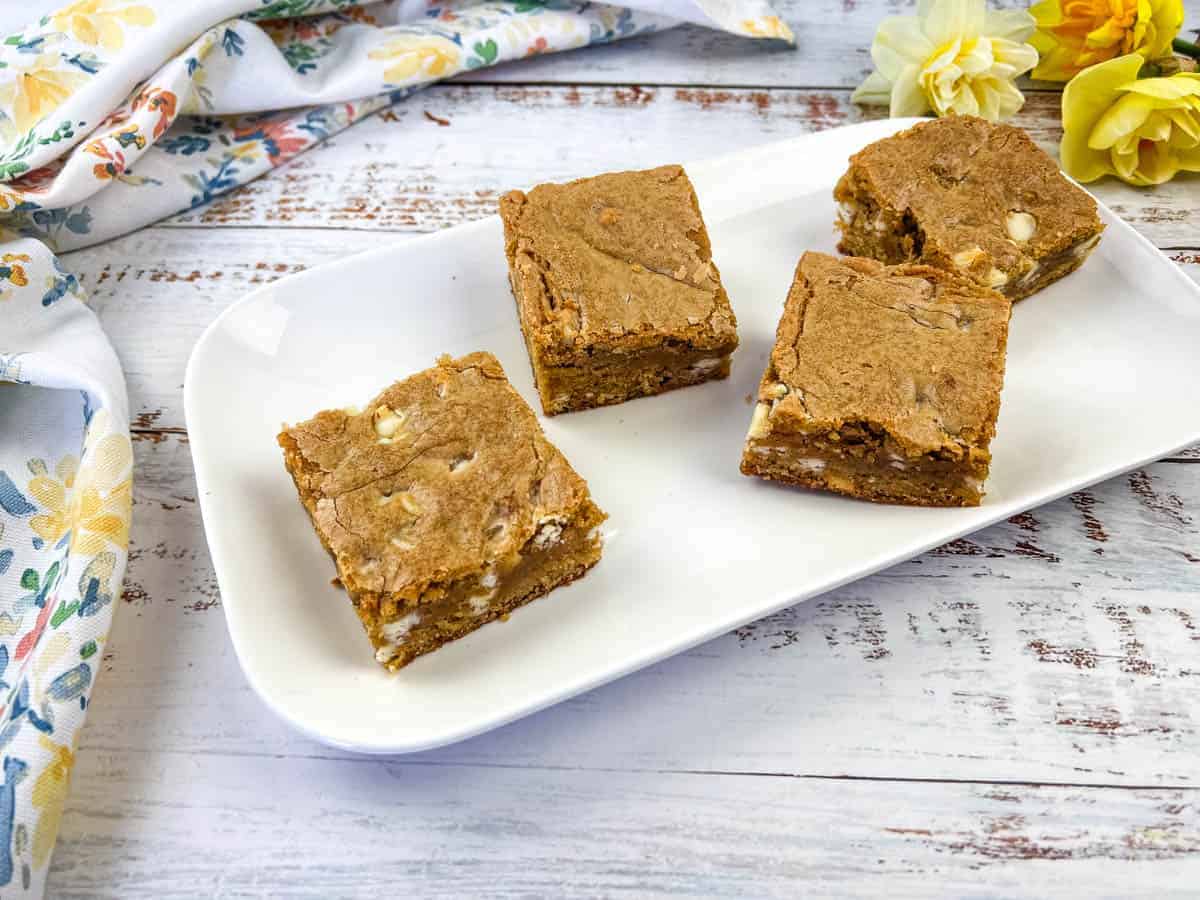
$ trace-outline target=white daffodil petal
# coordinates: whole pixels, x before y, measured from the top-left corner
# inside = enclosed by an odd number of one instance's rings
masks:
[[[892,86],[890,81],[877,71],[870,74],[851,96],[851,102],[866,105],[890,105]]]
[[[1008,118],[1016,114],[1024,105],[1024,96],[1010,80],[995,80],[989,85],[998,102],[998,109],[996,115],[998,119]]]
[[[1011,10],[990,10],[986,13],[984,32],[994,39],[1001,39],[1020,44],[1025,42],[1036,30],[1036,21],[1028,11],[1021,9]]]
[[[925,8],[925,14],[921,15],[924,33],[934,45],[939,47],[955,39],[970,40],[980,36],[983,31],[986,15],[986,6],[984,0],[932,0]]]
[[[1028,44],[1014,42],[1010,40],[991,38],[992,52],[996,60],[1004,65],[1013,67],[1018,74],[1023,74],[1033,68],[1038,63],[1038,54],[1035,48]]]
[[[893,83],[889,116],[894,117],[920,116],[928,112],[930,108],[928,100],[919,83],[918,78],[920,70],[916,65],[904,69]]]
[[[1022,40],[1034,31],[1034,19],[1025,11],[1009,10],[988,14],[986,0],[918,0],[916,16],[892,16],[881,23],[871,49],[877,70],[854,92],[855,103],[881,102],[888,95],[891,116],[926,114],[931,109],[939,115],[953,113],[981,115],[994,120],[1013,114],[1025,100],[1012,82],[1039,63],[1036,49]]]
[[[992,50],[992,41],[985,39],[972,41],[963,48],[964,52],[956,60],[957,65],[967,77],[985,74],[993,68],[995,61]]]
[[[934,48],[925,37],[916,18],[911,16],[897,16],[884,19],[877,31],[871,50],[872,58],[878,70],[888,79],[894,81],[905,67],[922,61],[930,56]]]

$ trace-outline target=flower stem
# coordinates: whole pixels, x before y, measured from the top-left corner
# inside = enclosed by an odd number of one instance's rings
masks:
[[[1200,59],[1200,45],[1180,38],[1175,38],[1172,43],[1173,49],[1178,52],[1189,56],[1196,59]]]

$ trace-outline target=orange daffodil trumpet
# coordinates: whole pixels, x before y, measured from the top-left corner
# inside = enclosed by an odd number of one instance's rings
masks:
[[[1036,21],[1024,10],[988,11],[985,0],[919,0],[916,15],[887,17],[879,26],[871,50],[876,69],[851,96],[856,103],[889,105],[891,117],[923,115],[931,111],[940,116],[952,113],[980,116],[994,121],[1009,117],[1020,109],[1025,99],[1013,83],[1017,77],[1033,68],[1039,59],[1036,49],[1025,41],[1034,33]]]
[[[1137,54],[1146,61],[1170,55],[1172,41],[1182,26],[1184,15],[1182,0],[1043,0],[1029,8],[1039,27],[1031,41],[1042,57],[1031,77],[1052,81],[1066,81],[1090,66],[1127,54]]]
[[[1142,186],[1164,183],[1180,171],[1200,172],[1200,74],[1180,73],[1167,77],[1137,79],[1144,60],[1139,54],[1130,54],[1089,67],[1069,81],[1063,95],[1064,136],[1061,149],[1063,167],[1079,181],[1090,182],[1110,173],[1132,184]]]

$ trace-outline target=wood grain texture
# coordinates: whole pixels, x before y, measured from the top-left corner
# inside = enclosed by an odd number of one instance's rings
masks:
[[[371,760],[338,761],[200,754],[91,752],[79,760],[54,873],[53,892],[59,898],[291,896],[305,898],[403,896],[440,897],[796,897],[799,893],[835,897],[928,897],[934,888],[954,897],[1028,896],[1061,891],[1071,896],[1130,897],[1152,882],[1158,897],[1187,897],[1200,876],[1200,799],[1195,791],[1094,789],[971,784],[924,784],[712,775],[695,773],[522,769]],[[114,858],[121,867],[98,882]]]
[[[275,719],[246,685],[230,646],[200,521],[180,394],[189,348],[215,315],[254,288],[292,272],[490,214],[504,189],[605,170],[700,158],[861,119],[848,93],[869,68],[869,36],[882,16],[911,9],[914,0],[784,0],[801,49],[755,44],[694,28],[471,75],[470,82],[432,87],[208,207],[69,257],[119,352],[130,384],[137,466],[133,536],[127,580],[82,742],[48,893],[50,897],[369,896],[400,891],[417,896],[863,896],[1186,896],[1200,879],[1200,447],[1071,496],[759,622],[510,726],[452,747],[391,761],[360,759],[306,740]],[[1183,178],[1151,191],[1103,182],[1094,191],[1200,281],[1200,180]],[[1035,89],[1019,121],[1047,148],[1058,142],[1057,95]]]
[[[701,159],[881,115],[849,104],[849,91],[824,89],[523,85],[435,86],[347,130],[275,172],[197,210],[168,220],[167,226],[254,227],[277,229],[312,228],[421,233],[494,214],[499,195],[508,189],[606,171]],[[1200,204],[1195,203],[1195,179],[1184,178],[1152,190],[1135,190],[1111,179],[1091,186],[1096,195],[1159,246],[1200,246]],[[1017,121],[1050,151],[1061,138],[1058,94],[1033,94]],[[443,126],[425,116],[426,112],[451,124]]]

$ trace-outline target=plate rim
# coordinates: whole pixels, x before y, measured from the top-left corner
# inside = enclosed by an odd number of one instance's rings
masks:
[[[1200,441],[1200,417],[1187,439],[1131,462],[1081,477],[1042,497],[1032,507],[997,505],[982,518],[929,540],[922,537],[863,566],[842,572],[811,590],[785,591],[772,596],[750,616],[740,613],[681,636],[669,648],[606,670],[598,676],[561,683],[533,703],[514,704],[495,715],[477,717],[468,723],[427,735],[424,740],[398,740],[384,736],[377,740],[349,740],[310,725],[260,681],[250,654],[231,619],[227,593],[224,552],[209,538],[210,522],[216,515],[205,498],[211,493],[206,466],[208,437],[202,428],[193,431],[204,354],[229,317],[285,285],[291,290],[313,277],[328,277],[348,267],[358,267],[397,252],[401,248],[421,247],[495,227],[499,217],[495,214],[434,232],[404,238],[289,275],[253,290],[228,305],[206,326],[190,351],[184,374],[183,403],[205,539],[221,595],[225,622],[238,664],[254,692],[273,713],[305,737],[342,750],[365,755],[392,755],[418,752],[456,743],[503,726],[696,647],[738,627],[882,571],[936,547],[991,526],[1015,514],[1051,503],[1079,490],[1149,464]],[[885,137],[929,118],[872,120],[767,142],[682,165],[691,174],[763,154],[777,152],[837,134],[878,132]],[[1200,302],[1200,290],[1166,254],[1091,193],[1109,227],[1159,255],[1182,289]]]

